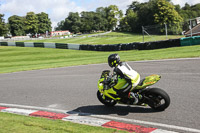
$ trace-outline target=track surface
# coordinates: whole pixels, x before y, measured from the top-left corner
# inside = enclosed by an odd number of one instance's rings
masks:
[[[106,108],[99,102],[96,96],[97,86],[97,82],[100,76],[102,70],[110,69],[107,64],[90,65],[86,66],[80,66],[61,68],[42,70],[37,70],[4,74],[0,74],[0,103],[17,104],[23,105],[44,107],[81,112],[96,114],[101,115],[106,115],[121,118],[134,119],[139,120],[159,123],[191,128],[200,129],[200,87],[200,57],[195,59],[168,60],[160,61],[128,62],[128,64],[134,69],[139,72],[142,78],[152,74],[158,74],[162,76],[161,80],[153,86],[163,88],[168,93],[171,99],[171,106],[163,112],[155,112],[149,107],[128,106],[118,105],[112,108]]]

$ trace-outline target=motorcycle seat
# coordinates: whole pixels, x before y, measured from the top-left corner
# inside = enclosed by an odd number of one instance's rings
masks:
[[[140,81],[139,83],[138,86],[142,86],[145,79],[145,78],[141,80]]]

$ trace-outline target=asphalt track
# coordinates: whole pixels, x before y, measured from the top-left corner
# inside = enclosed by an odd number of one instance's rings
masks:
[[[143,125],[148,126],[182,132],[192,132],[194,128],[196,132],[200,131],[200,87],[200,58],[195,58],[191,59],[166,60],[156,61],[150,61],[128,62],[131,67],[140,73],[142,78],[152,74],[158,74],[162,76],[161,80],[153,86],[163,88],[169,95],[171,99],[171,104],[168,109],[162,112],[154,112],[151,108],[147,107],[130,106],[118,105],[112,108],[106,108],[100,103],[96,97],[97,86],[97,82],[100,76],[102,70],[110,69],[107,64],[101,64],[60,68],[40,70],[28,71],[4,74],[0,74],[0,103],[15,104],[48,108],[79,112],[84,113],[95,114],[102,117],[106,116],[111,119],[117,119],[120,121],[126,121],[130,123],[139,123]]]

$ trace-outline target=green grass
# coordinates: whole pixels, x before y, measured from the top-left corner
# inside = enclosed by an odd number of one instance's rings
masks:
[[[122,61],[128,61],[149,60],[166,59],[175,58],[198,57],[200,57],[200,45],[195,45],[197,46],[190,46],[170,48],[165,49],[151,50],[145,50],[141,51],[137,50],[124,51],[112,52],[105,52],[87,51],[83,51],[64,49],[41,48],[19,47],[14,47],[0,46],[0,73],[7,73],[12,72],[29,70],[42,69],[61,67],[80,65],[94,64],[103,63],[107,63],[107,57],[112,53],[118,53],[120,56]]]
[[[47,42],[64,43],[82,44],[115,44],[126,43],[139,42],[143,42],[143,36],[139,34],[136,34],[124,32],[112,32],[108,34],[105,34],[109,36],[107,37],[92,37],[78,38],[80,37],[75,38],[59,39],[52,39],[34,40],[29,40],[25,42]],[[146,42],[148,41],[165,40],[166,40],[166,36],[162,35],[158,35],[156,36],[145,36],[145,40]],[[171,39],[180,38],[184,36],[176,35],[168,35],[168,39]],[[122,36],[120,38],[120,35],[124,35]],[[115,36],[112,36],[113,35]]]
[[[3,133],[123,133],[126,131],[121,131],[114,129],[99,127],[85,125],[69,122],[58,120],[53,120],[44,118],[30,117],[17,115],[13,114],[3,113],[1,111],[0,116],[0,132]]]

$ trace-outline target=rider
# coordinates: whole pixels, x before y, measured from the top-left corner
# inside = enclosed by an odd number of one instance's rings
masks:
[[[140,80],[140,75],[134,70],[125,62],[121,62],[120,60],[120,56],[117,54],[111,54],[108,58],[108,63],[111,68],[114,67],[114,74],[116,74],[118,78],[119,75],[121,79],[122,78],[123,78],[130,84],[125,88],[123,90],[123,94],[121,95],[126,94],[128,94],[128,98],[132,99],[133,100],[133,104],[137,104],[138,102],[138,97],[131,91],[139,84]],[[117,80],[116,82],[118,82]]]

